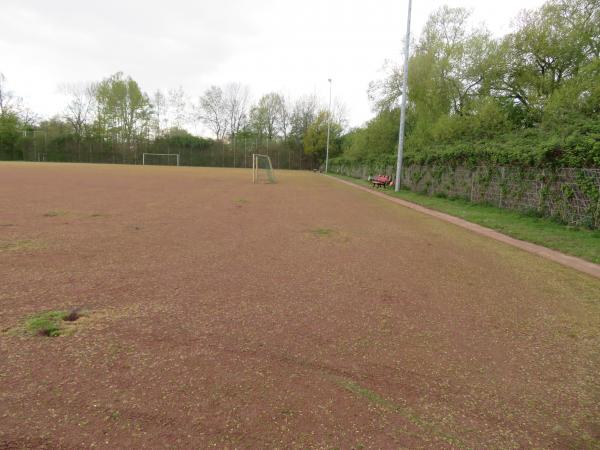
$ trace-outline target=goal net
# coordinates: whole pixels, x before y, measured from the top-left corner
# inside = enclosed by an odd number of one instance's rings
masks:
[[[275,183],[276,181],[270,157],[265,155],[253,154],[253,183],[259,183],[264,182],[271,183]]]
[[[143,165],[174,165],[179,166],[179,154],[170,154],[148,153],[143,153]]]

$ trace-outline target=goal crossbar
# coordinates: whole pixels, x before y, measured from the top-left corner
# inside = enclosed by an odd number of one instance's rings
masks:
[[[175,153],[166,153],[168,154],[160,153],[143,153],[143,160],[141,164],[146,165],[146,157],[149,156],[164,156],[171,157],[175,156],[176,158],[176,165],[179,166],[180,164],[180,155]]]

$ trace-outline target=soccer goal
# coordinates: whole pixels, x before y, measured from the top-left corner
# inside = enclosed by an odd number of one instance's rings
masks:
[[[265,155],[253,154],[253,182],[254,184],[262,182],[275,183],[276,181],[270,157]]]
[[[147,153],[143,153],[143,165],[174,165],[179,166],[180,158],[179,154],[169,154]]]

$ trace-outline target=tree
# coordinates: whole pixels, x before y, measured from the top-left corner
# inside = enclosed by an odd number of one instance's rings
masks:
[[[389,110],[383,110],[367,123],[365,127],[353,130],[345,136],[343,140],[344,154],[353,159],[362,160],[379,158],[384,155],[392,155],[396,152],[398,140],[399,108]],[[413,119],[410,116],[407,124],[409,131]]]
[[[548,0],[539,9],[523,12],[519,15],[514,31],[501,39],[494,40],[484,28],[470,26],[468,12],[460,8],[442,7],[429,17],[418,42],[414,44],[409,66],[408,80],[407,153],[456,152],[460,154],[479,145],[491,152],[500,147],[509,148],[515,154],[518,150],[528,152],[533,148],[552,149],[553,154],[566,153],[565,147],[573,149],[569,164],[579,164],[583,161],[597,161],[597,119],[600,112],[600,70],[598,61],[600,52],[600,0]],[[344,154],[354,159],[375,159],[389,163],[397,138],[397,126],[391,115],[396,114],[401,88],[402,72],[388,63],[386,77],[370,84],[368,93],[377,115],[362,128],[353,130],[344,138]],[[492,140],[493,145],[483,144]]]
[[[249,88],[239,83],[230,83],[225,87],[224,94],[224,108],[226,109],[228,126],[228,132],[231,140],[244,128],[247,118],[247,112],[249,96]]]
[[[97,121],[101,129],[116,142],[125,144],[129,150],[134,150],[137,156],[136,144],[139,139],[147,135],[152,115],[152,106],[148,97],[140,88],[138,84],[130,76],[125,77],[121,71],[100,82],[96,89]]]
[[[170,116],[169,119],[168,128],[174,127],[175,128],[183,128],[184,124],[188,121],[187,107],[188,103],[186,94],[180,85],[178,88],[169,90],[168,95],[168,112]]]
[[[431,14],[416,45],[410,61],[409,84],[409,100],[419,114],[433,122],[441,114],[463,114],[468,113],[470,103],[479,96],[486,94],[491,69],[490,64],[495,44],[488,31],[482,28],[474,28],[469,25],[470,13],[463,8],[452,8],[445,6]],[[369,96],[376,111],[396,109],[401,94],[402,78],[401,70],[387,62],[386,67],[389,75],[383,80],[370,83]]]
[[[216,86],[212,86],[200,97],[195,116],[215,134],[217,140],[223,140],[228,130],[228,114],[224,94],[221,88]]]
[[[598,56],[600,51],[600,0],[550,0],[537,10],[523,11],[518,18],[516,31],[503,38],[501,50],[494,59],[499,62],[497,82],[495,87],[499,95],[514,99],[526,111],[525,126],[540,122],[545,104],[555,91],[567,80],[576,76],[581,68]]]
[[[433,102],[441,114],[468,114],[471,102],[480,96],[486,94],[484,86],[490,71],[490,58],[494,43],[488,31],[482,28],[473,28],[469,26],[470,13],[463,8],[452,8],[444,6],[432,14],[426,24],[420,40],[415,51],[415,68],[421,71],[421,75],[426,74],[426,79],[414,75],[410,77],[413,85],[409,85],[411,102],[428,104],[427,109],[432,106],[432,92],[439,98]],[[422,90],[426,90],[426,95],[418,97]],[[420,82],[426,86],[417,86]],[[417,92],[412,92],[413,86]]]
[[[0,157],[8,159],[21,159],[22,155],[18,149],[18,143],[22,135],[22,130],[23,124],[20,119],[21,106],[21,102],[7,86],[6,79],[4,75],[0,72]]]
[[[252,109],[250,115],[251,126],[257,135],[261,136],[265,136],[270,140],[274,138],[279,134],[281,121],[281,112],[285,102],[282,95],[274,92],[262,96],[257,104]]]
[[[593,62],[581,68],[577,76],[565,82],[561,88],[557,89],[549,99],[545,108],[543,120],[545,125],[558,128],[568,123],[576,122],[584,118],[598,119],[600,116],[600,59],[596,58]]]
[[[203,150],[209,148],[213,142],[212,140],[192,135],[186,130],[172,127],[166,131],[159,137],[156,140],[156,142],[177,148],[192,150]]]
[[[154,94],[152,98],[152,102],[154,115],[153,122],[154,136],[156,137],[161,136],[162,133],[169,128],[168,113],[168,106],[166,98],[162,91],[159,88]]]
[[[4,74],[0,72],[0,115],[9,114],[7,113],[15,114],[19,114],[21,107],[21,99],[15,96],[15,94],[8,88]]]
[[[279,102],[277,114],[277,125],[278,131],[281,135],[286,142],[291,130],[291,113],[289,109],[289,100],[284,97],[283,95],[279,95]]]
[[[9,159],[13,160],[18,159],[22,159],[22,153],[19,153],[18,144],[22,135],[21,124],[17,115],[16,114],[5,109],[4,112],[0,113],[0,159]]]
[[[304,137],[304,150],[305,154],[314,155],[320,162],[325,160],[327,145],[327,134],[329,118],[329,113],[323,110],[318,113],[316,120],[308,127]],[[329,157],[335,157],[341,150],[340,142],[342,127],[339,123],[332,121],[330,126],[329,149]]]
[[[65,84],[59,87],[62,93],[68,95],[70,99],[63,115],[65,120],[69,123],[75,136],[78,148],[86,133],[88,127],[93,121],[95,105],[96,89],[95,85],[90,84]]]
[[[340,127],[342,131],[346,130],[348,125],[348,121],[347,117],[348,115],[347,106],[342,102],[337,99],[334,99],[331,106],[331,112],[332,122],[337,123]]]
[[[298,98],[294,103],[290,117],[290,131],[289,136],[297,146],[303,146],[304,137],[308,129],[315,120],[317,116],[319,108],[319,101],[315,95],[309,95]]]

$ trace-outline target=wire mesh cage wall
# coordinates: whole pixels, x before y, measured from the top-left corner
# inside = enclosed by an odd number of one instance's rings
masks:
[[[146,141],[136,142],[129,145],[107,141],[95,141],[55,140],[33,135],[20,140],[15,148],[0,154],[0,159],[11,160],[124,164],[143,164],[143,153],[180,154],[180,166],[198,166],[248,168],[252,168],[252,154],[257,152],[269,156],[275,170],[287,169],[294,170],[311,170],[318,167],[318,163],[313,156],[304,154],[303,150],[283,142],[237,141],[239,142],[212,142],[201,147],[183,146],[174,145],[159,141]]]

